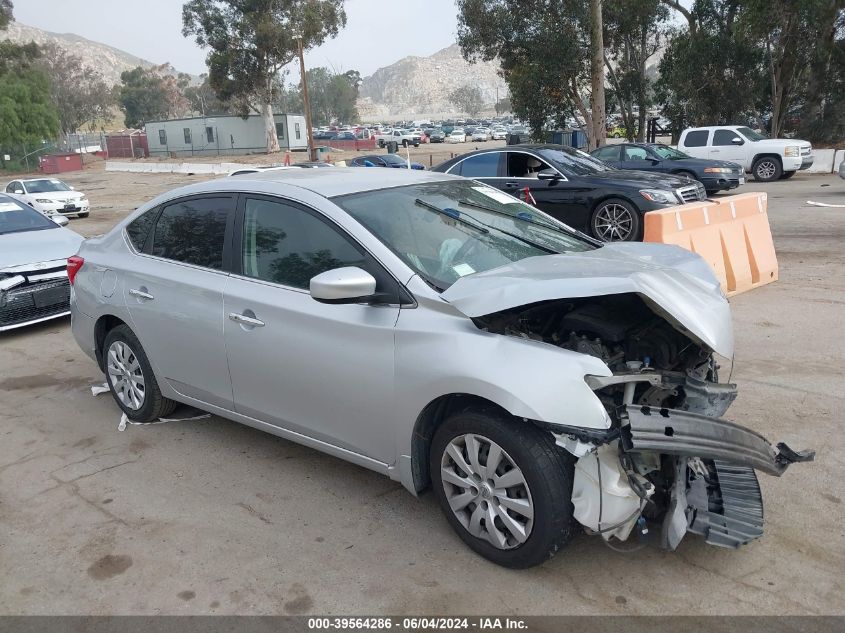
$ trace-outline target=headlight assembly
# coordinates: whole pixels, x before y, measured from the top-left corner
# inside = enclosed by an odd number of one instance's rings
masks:
[[[639,190],[640,195],[648,201],[663,204],[677,204],[678,200],[676,196],[672,191],[650,189]]]

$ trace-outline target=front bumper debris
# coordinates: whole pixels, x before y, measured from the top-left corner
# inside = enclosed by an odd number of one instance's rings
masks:
[[[792,463],[814,461],[815,451],[794,451],[782,442],[775,448],[762,436],[751,430],[727,421],[693,413],[669,409],[656,409],[629,405],[620,407],[618,412],[622,425],[622,445],[624,450],[631,453],[652,452],[679,456],[698,457],[756,469],[779,477]]]

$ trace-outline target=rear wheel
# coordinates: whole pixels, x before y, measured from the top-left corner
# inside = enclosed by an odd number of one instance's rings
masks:
[[[640,214],[630,203],[621,199],[611,198],[600,203],[593,212],[591,220],[591,231],[596,238],[605,242],[624,241],[633,241],[639,239],[640,233]]]
[[[127,325],[121,325],[112,329],[106,336],[103,347],[107,381],[115,401],[129,419],[139,422],[151,422],[172,412],[178,404],[162,395],[147,357],[137,337]]]
[[[752,173],[754,174],[755,180],[763,182],[771,182],[779,179],[783,172],[781,163],[777,158],[768,156],[757,159],[752,166]]]
[[[526,422],[514,419],[493,409],[467,409],[446,420],[434,434],[430,456],[430,467],[436,496],[451,526],[469,547],[492,562],[511,568],[528,568],[549,559],[572,538],[574,533],[571,501],[574,461],[570,454],[557,447],[551,435]]]

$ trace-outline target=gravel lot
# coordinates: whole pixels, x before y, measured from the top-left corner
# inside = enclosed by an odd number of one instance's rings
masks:
[[[221,418],[117,430],[119,410],[108,394],[93,398],[88,387],[104,379],[71,338],[68,319],[0,335],[0,557],[3,569],[0,597],[1,614],[424,614],[845,614],[844,446],[841,408],[845,402],[845,345],[841,334],[845,296],[845,209],[809,207],[806,200],[845,204],[845,182],[835,177],[800,174],[789,181],[760,186],[752,181],[744,190],[767,190],[780,265],[780,282],[733,298],[737,348],[733,378],[741,392],[728,417],[797,448],[816,448],[817,462],[793,466],[781,479],[760,474],[767,509],[765,537],[738,551],[717,550],[690,536],[671,554],[650,546],[628,555],[609,550],[598,538],[581,537],[549,563],[528,571],[508,571],[473,555],[451,531],[430,493],[416,500],[395,483],[363,469]],[[86,235],[101,233],[153,195],[202,177],[105,173],[100,165],[65,179],[91,196],[93,214],[86,220],[71,220],[70,227]]]

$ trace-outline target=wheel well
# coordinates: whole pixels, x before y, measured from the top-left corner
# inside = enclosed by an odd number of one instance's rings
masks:
[[[765,153],[761,154],[755,155],[752,161],[752,169],[755,162],[756,163],[759,159],[764,158],[775,158],[782,164],[781,156],[777,154],[769,153]]]
[[[113,315],[104,315],[98,319],[95,325],[95,351],[98,364],[103,371],[104,367],[103,347],[105,339],[109,331],[120,325],[125,325],[125,322]]]
[[[429,403],[420,414],[415,424],[412,439],[411,455],[414,486],[417,492],[421,492],[429,486],[431,481],[429,469],[429,454],[432,438],[437,429],[451,414],[468,408],[485,409],[494,409],[510,417],[510,413],[497,404],[485,398],[471,394],[457,393],[442,396]]]

